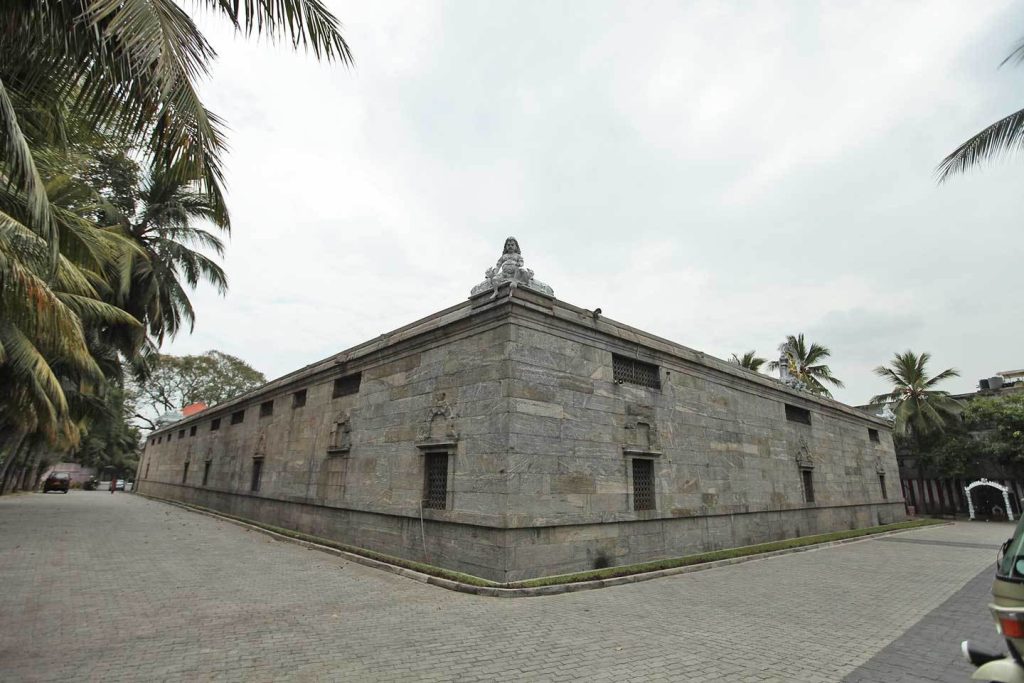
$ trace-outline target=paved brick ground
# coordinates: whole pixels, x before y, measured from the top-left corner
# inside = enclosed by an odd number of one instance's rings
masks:
[[[225,522],[126,494],[76,493],[0,497],[0,680],[524,680],[624,680],[837,681],[864,664],[992,564],[994,546],[1010,533],[1009,525],[965,524],[915,532],[898,537],[927,543],[868,541],[597,591],[518,600],[491,599],[449,592],[269,538]],[[987,620],[983,599],[975,607],[982,621]]]
[[[974,668],[963,659],[960,650],[960,643],[967,638],[983,649],[995,652],[1005,652],[1005,646],[995,630],[994,623],[985,606],[990,602],[994,568],[994,564],[983,570],[954,595],[844,679],[845,683],[910,683],[923,680],[945,683],[962,683],[969,680]]]

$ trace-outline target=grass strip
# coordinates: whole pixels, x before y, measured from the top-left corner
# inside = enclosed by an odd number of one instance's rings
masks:
[[[561,575],[556,575],[508,583],[495,582],[475,576],[384,554],[296,531],[259,522],[198,505],[169,501],[179,505],[237,521],[295,539],[332,548],[433,576],[469,585],[494,588],[532,588],[599,580],[705,563],[856,538],[882,533],[948,523],[938,519],[923,519],[801,537],[691,555]]]

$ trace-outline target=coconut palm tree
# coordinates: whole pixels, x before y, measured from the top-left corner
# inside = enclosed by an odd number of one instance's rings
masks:
[[[39,128],[59,137],[69,110],[84,119],[92,129],[121,137],[126,147],[139,149],[159,167],[176,169],[190,178],[199,178],[221,221],[227,221],[227,209],[223,201],[221,155],[226,147],[222,121],[202,103],[197,93],[198,80],[206,75],[216,53],[185,10],[173,0],[9,0],[0,6],[0,177],[25,193],[29,227],[51,244],[51,260],[57,260],[56,236],[45,185],[39,170],[33,135]],[[293,46],[311,50],[318,58],[351,63],[351,53],[341,34],[337,19],[317,0],[277,0],[268,3],[243,0],[198,0],[197,4],[229,21],[241,34],[289,40]]]
[[[223,272],[206,258],[181,246],[188,239],[218,249],[219,241],[173,218],[146,220],[142,235],[127,235],[120,226],[98,223],[81,195],[84,180],[67,170],[69,156],[80,152],[75,143],[86,130],[146,160],[155,171],[152,177],[169,178],[203,198],[203,209],[185,208],[188,214],[205,213],[226,230],[229,220],[221,189],[221,155],[225,146],[221,121],[199,101],[195,87],[216,55],[187,13],[173,0],[10,0],[0,5],[0,388],[0,455],[7,463],[27,437],[41,433],[51,443],[70,444],[77,440],[78,427],[68,406],[65,387],[100,382],[102,375],[86,340],[87,329],[117,330],[139,325],[132,315],[109,304],[110,299],[126,304],[132,293],[144,292],[141,316],[158,339],[194,315],[178,279],[193,284],[203,277],[223,286]],[[352,63],[337,21],[319,0],[278,0],[258,3],[247,0],[198,0],[197,4],[230,21],[241,34],[286,40],[324,59]],[[187,200],[172,193],[161,198],[187,205]],[[139,348],[139,333],[121,347]]]
[[[778,347],[781,355],[779,361],[769,361],[768,369],[775,371],[782,369],[783,363],[791,376],[803,384],[807,391],[814,394],[832,398],[832,394],[824,384],[826,382],[841,389],[844,385],[838,378],[833,376],[829,366],[819,362],[831,356],[830,349],[816,343],[807,344],[804,334],[795,335],[788,335],[786,341]]]
[[[747,352],[741,357],[738,357],[734,352],[730,361],[746,369],[755,372],[760,372],[760,368],[768,361],[756,355],[756,351],[752,350]]]
[[[134,182],[126,187],[116,203],[106,202],[102,216],[120,225],[123,232],[138,249],[132,257],[126,283],[114,296],[114,303],[143,322],[150,337],[158,346],[168,336],[173,336],[186,325],[191,332],[196,317],[187,290],[194,289],[202,280],[213,284],[222,295],[227,289],[227,279],[222,267],[195,246],[222,256],[225,249],[220,237],[199,225],[226,230],[224,221],[219,222],[215,203],[196,181],[191,182],[173,169],[163,170],[156,168],[144,175],[136,168]]]
[[[953,175],[967,171],[1006,152],[1019,150],[1024,144],[1024,108],[991,124],[964,142],[945,158],[938,167],[940,182]],[[1010,62],[1019,63],[1024,61],[1024,40],[1002,61],[1000,67]]]
[[[875,374],[887,380],[893,387],[890,392],[873,397],[871,403],[884,403],[891,407],[896,417],[894,430],[899,434],[919,439],[943,431],[957,420],[963,406],[946,392],[933,388],[940,382],[960,375],[956,369],[950,368],[930,377],[927,368],[930,354],[926,352],[918,355],[909,350],[902,353],[896,353],[889,364],[875,368]]]

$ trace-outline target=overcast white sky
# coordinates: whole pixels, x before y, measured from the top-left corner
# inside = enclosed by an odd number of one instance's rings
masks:
[[[231,127],[227,172],[234,229],[225,263],[232,290],[223,298],[207,287],[196,293],[197,327],[164,347],[178,355],[215,348],[241,357],[273,378],[463,300],[498,256],[505,236],[518,236],[528,266],[564,300],[719,357],[752,349],[771,358],[786,334],[801,332],[833,349],[832,369],[848,386],[836,398],[859,404],[884,388],[870,370],[903,349],[932,352],[936,370],[956,366],[964,375],[947,388],[964,392],[995,371],[1024,367],[1021,269],[1024,159],[1003,163],[938,186],[933,171],[943,156],[979,128],[1024,106],[1024,68],[996,67],[1024,34],[1024,6],[1004,0],[732,3],[330,2],[358,61],[354,69],[317,63],[288,49],[237,39],[218,22],[202,21],[220,56],[203,96]]]

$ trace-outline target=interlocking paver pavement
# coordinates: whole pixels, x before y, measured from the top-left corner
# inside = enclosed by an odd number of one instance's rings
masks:
[[[0,498],[0,680],[460,680],[619,680],[837,681],[861,665],[945,601],[992,562],[993,550],[982,546],[1000,543],[1010,532],[1010,525],[960,524],[900,536],[954,544],[893,543],[871,540],[602,590],[526,599],[495,599],[450,592],[267,537],[229,523],[130,495],[77,491],[70,494],[29,495]]]
[[[995,629],[994,621],[985,607],[991,600],[991,588],[995,569],[994,564],[983,570],[961,589],[844,679],[844,683],[912,683],[923,680],[945,683],[959,683],[969,680],[974,668],[961,657],[960,642],[967,639],[982,649],[992,652],[1006,652],[1005,645]]]

